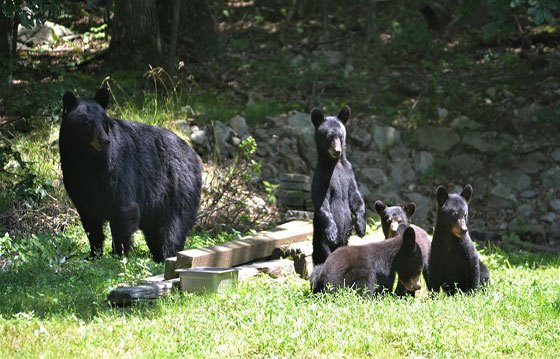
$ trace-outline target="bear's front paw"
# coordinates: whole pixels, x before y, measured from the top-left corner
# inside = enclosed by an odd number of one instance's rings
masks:
[[[355,228],[358,236],[360,237],[364,237],[366,229],[366,225],[365,218],[362,216],[358,216],[356,219],[356,223]]]
[[[330,226],[325,229],[325,237],[327,242],[330,243],[335,244],[337,240],[338,235],[338,231],[336,227],[337,226]]]

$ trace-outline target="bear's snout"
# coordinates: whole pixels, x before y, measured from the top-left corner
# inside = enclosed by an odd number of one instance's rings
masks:
[[[342,147],[341,140],[338,138],[336,138],[332,140],[331,146],[328,151],[331,156],[331,157],[336,159],[341,157],[342,153]]]

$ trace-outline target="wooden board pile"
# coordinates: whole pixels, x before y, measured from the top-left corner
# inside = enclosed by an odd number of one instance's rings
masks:
[[[285,223],[269,230],[259,232],[255,235],[242,238],[238,240],[203,248],[186,250],[178,253],[177,257],[167,258],[165,264],[165,273],[141,280],[139,286],[115,288],[108,294],[108,302],[113,305],[129,305],[135,302],[155,299],[161,296],[166,295],[174,288],[180,287],[175,269],[199,267],[228,268],[233,267],[238,270],[238,280],[241,281],[261,273],[265,273],[276,276],[298,273],[305,279],[310,272],[310,257],[306,260],[305,255],[311,256],[311,252],[307,249],[303,252],[297,249],[289,250],[289,245],[307,241],[309,246],[313,228],[311,222],[298,220]],[[284,258],[289,257],[294,260]]]

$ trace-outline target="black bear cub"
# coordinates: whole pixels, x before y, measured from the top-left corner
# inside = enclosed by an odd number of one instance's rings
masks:
[[[63,114],[59,137],[59,146],[64,185],[80,216],[81,221],[90,243],[90,257],[102,255],[104,238],[103,223],[109,221],[112,237],[113,253],[120,255],[127,254],[132,245],[131,236],[138,228],[142,230],[154,260],[159,262],[174,255],[184,247],[185,240],[195,221],[201,194],[201,167],[198,157],[186,143],[173,133],[164,129],[140,123],[109,118],[105,112],[109,99],[109,92],[105,89],[99,89],[93,99],[85,97],[78,99],[69,91],[63,95]]]
[[[391,238],[397,235],[397,231],[401,223],[405,225],[409,224],[412,216],[415,212],[416,206],[415,202],[410,202],[403,207],[399,206],[387,206],[382,200],[377,200],[374,205],[376,211],[379,215],[381,219],[382,228],[385,238]]]
[[[398,206],[387,206],[382,200],[377,200],[374,205],[375,209],[380,216],[385,239],[388,239],[396,236],[402,234],[402,230],[408,226],[414,213],[417,205],[413,202],[407,203],[404,207]],[[418,226],[410,225],[415,231],[416,237],[416,241],[422,251],[423,265],[423,276],[426,283],[429,281],[429,260],[431,248],[431,240],[426,231]],[[395,291],[397,295],[409,294],[414,295],[415,292],[407,291],[401,283],[399,282]]]
[[[323,263],[331,253],[341,246],[346,246],[353,227],[361,238],[365,233],[365,206],[357,185],[351,165],[346,156],[346,124],[350,116],[351,110],[346,105],[339,113],[337,117],[324,115],[319,109],[314,109],[310,115],[315,128],[315,140],[317,149],[318,159],[313,178],[312,187],[312,198],[314,206],[313,232],[313,252],[312,257],[314,265]]]
[[[388,240],[356,246],[348,246],[338,249],[329,256],[324,264],[314,268],[310,280],[313,293],[324,291],[333,292],[342,287],[350,287],[358,290],[363,294],[371,296],[385,292],[392,291],[396,272],[400,282],[407,291],[414,292],[422,288],[420,278],[423,267],[422,252],[416,241],[416,234],[413,228],[402,225],[403,229],[401,229],[402,234]]]
[[[466,185],[460,194],[449,194],[445,187],[439,186],[436,191],[437,201],[437,215],[429,263],[430,269],[428,286],[431,291],[438,291],[442,288],[445,293],[453,294],[458,290],[465,292],[473,290],[488,283],[490,278],[488,268],[481,261],[478,253],[472,242],[467,228],[468,216],[468,204],[472,196],[473,189],[471,185]]]

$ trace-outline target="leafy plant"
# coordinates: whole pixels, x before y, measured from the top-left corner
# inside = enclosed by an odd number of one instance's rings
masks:
[[[258,146],[254,138],[249,137],[240,143],[232,159],[226,159],[220,154],[218,145],[216,145],[213,160],[210,164],[210,170],[204,177],[202,201],[197,221],[197,227],[212,234],[230,231],[234,229],[245,232],[269,221],[272,215],[269,211],[265,202],[254,193],[254,182],[261,173],[261,165],[253,158]]]

